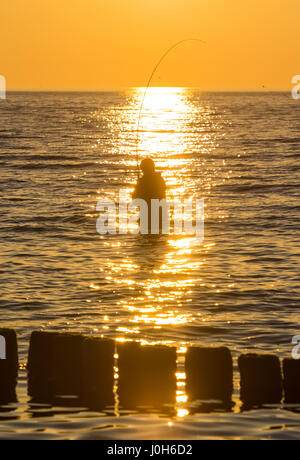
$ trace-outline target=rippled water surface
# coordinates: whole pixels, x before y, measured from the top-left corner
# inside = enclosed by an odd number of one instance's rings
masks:
[[[68,330],[114,337],[169,343],[181,346],[191,343],[229,346],[235,355],[246,350],[271,351],[282,356],[290,356],[292,336],[300,334],[299,319],[300,292],[299,287],[299,202],[300,104],[285,93],[202,93],[193,89],[151,89],[145,101],[139,139],[140,156],[151,154],[168,185],[168,198],[196,197],[205,199],[205,241],[201,246],[188,236],[163,236],[156,238],[128,235],[101,236],[96,233],[97,201],[104,198],[116,199],[120,190],[132,192],[137,175],[135,146],[137,117],[142,90],[95,93],[10,93],[6,101],[0,102],[0,187],[1,191],[0,250],[0,324],[17,329],[19,337],[22,367],[25,363],[29,336],[33,329]],[[173,437],[264,437],[266,427],[277,427],[272,433],[294,434],[298,415],[278,409],[244,414],[189,415],[182,411],[177,432],[172,425]],[[109,436],[120,436],[120,425],[127,423],[133,433],[146,437],[155,436],[163,419],[148,415],[126,419],[106,415],[100,416],[82,412],[67,417],[68,437],[75,437],[71,427],[95,434],[94,422],[108,428]],[[34,436],[36,426],[30,420],[24,387],[20,392],[20,404],[9,414],[18,421],[7,421],[7,412],[3,412],[1,431]],[[53,415],[49,437],[63,437],[60,433],[66,431],[59,415]]]

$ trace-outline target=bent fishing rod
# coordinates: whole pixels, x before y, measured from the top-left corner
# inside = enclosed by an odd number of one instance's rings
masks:
[[[154,76],[159,67],[169,53],[182,44],[186,42],[193,41],[199,42],[203,44],[206,44],[206,42],[200,39],[196,38],[187,38],[189,39],[184,39],[174,44],[169,48],[165,51],[165,52],[161,57],[155,66],[150,76],[145,90],[142,99],[139,111],[136,134],[136,159],[137,163],[138,179],[140,174],[139,159],[139,140],[140,122],[146,96]]]

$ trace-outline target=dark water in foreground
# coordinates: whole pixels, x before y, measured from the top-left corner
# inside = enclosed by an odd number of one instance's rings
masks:
[[[142,154],[152,154],[169,186],[169,198],[197,197],[205,199],[205,242],[199,247],[187,236],[165,236],[153,241],[131,235],[101,236],[96,233],[96,204],[99,199],[116,197],[120,188],[130,192],[136,179],[135,137],[136,119],[141,93],[138,89],[124,92],[58,94],[14,93],[0,103],[0,187],[1,191],[0,252],[0,325],[15,328],[19,334],[22,365],[24,367],[30,332],[35,329],[80,331],[84,333],[169,343],[182,347],[191,343],[228,346],[235,355],[243,351],[273,352],[281,356],[290,356],[292,336],[300,334],[299,317],[300,295],[299,282],[299,214],[300,104],[285,93],[249,94],[245,93],[207,94],[185,89],[151,90],[147,98],[141,126],[140,147]],[[238,400],[233,414],[190,415],[183,404],[175,416],[170,418],[146,414],[115,415],[40,408],[35,419],[27,403],[23,373],[21,371],[20,402],[10,414],[0,411],[0,435],[60,438],[97,437],[123,438],[257,437],[261,438],[299,436],[299,415],[280,408],[255,411],[240,415]]]

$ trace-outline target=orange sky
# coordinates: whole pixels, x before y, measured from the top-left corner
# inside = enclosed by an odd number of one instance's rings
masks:
[[[268,89],[291,89],[291,77],[300,73],[300,0],[1,0],[0,33],[1,52],[0,63],[0,74],[6,77],[8,89],[33,89],[90,90],[106,88],[121,88],[129,86],[144,86],[151,71],[159,57],[172,43],[188,37],[198,37],[208,44],[187,43],[178,48],[164,61],[153,82],[153,86],[193,86],[209,90],[214,89],[246,89],[261,90],[263,85]]]

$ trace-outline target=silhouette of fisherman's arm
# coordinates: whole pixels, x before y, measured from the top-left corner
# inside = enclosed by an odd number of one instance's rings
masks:
[[[165,199],[166,197],[166,189],[167,189],[165,180],[163,178],[160,173],[159,175],[159,191],[158,189],[159,194],[159,198],[161,199]]]

